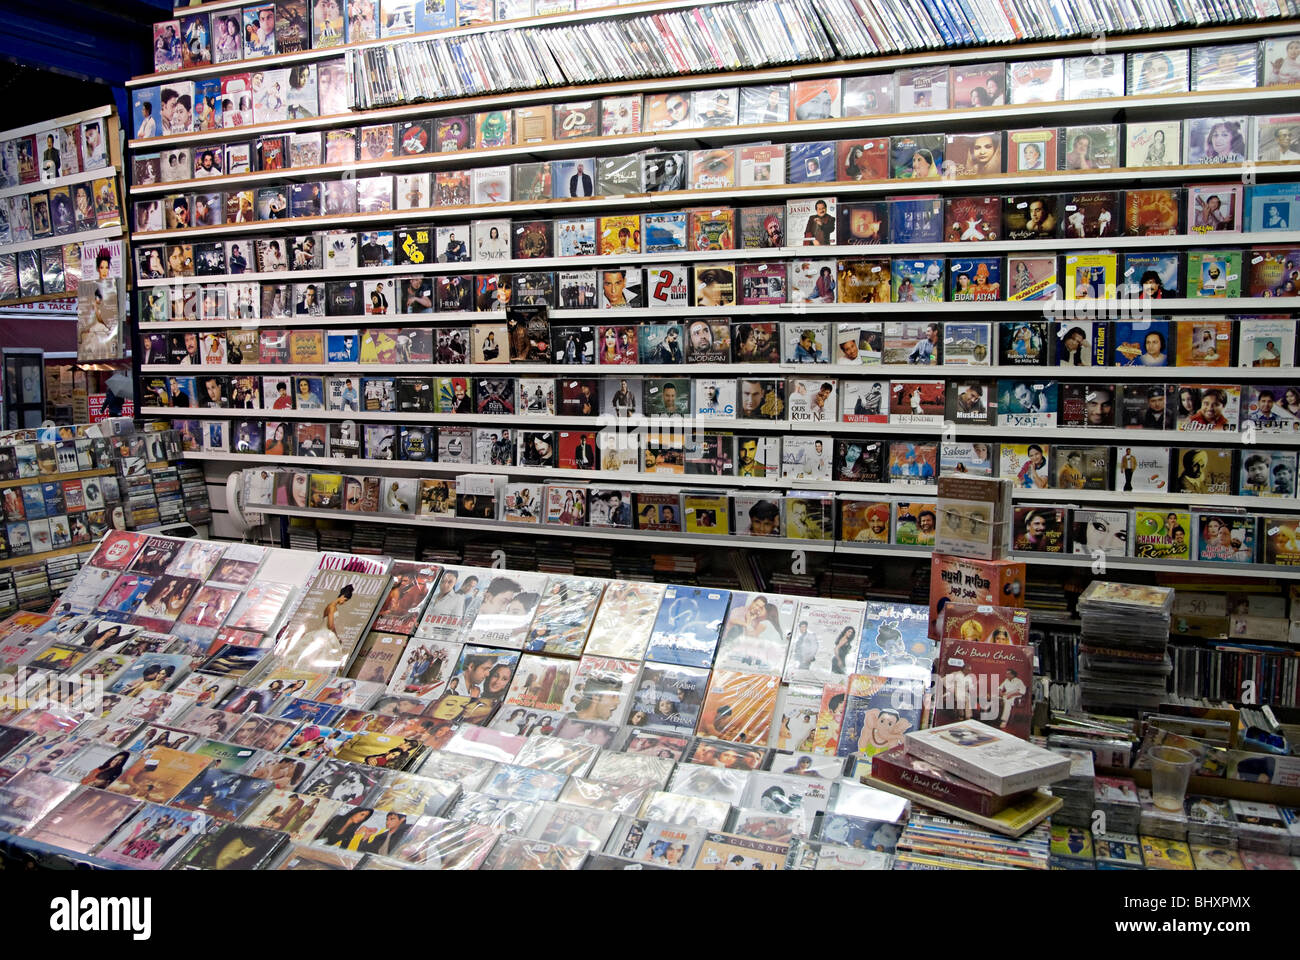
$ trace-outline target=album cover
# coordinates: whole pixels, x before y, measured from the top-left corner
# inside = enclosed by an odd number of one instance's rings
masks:
[[[1009,93],[1008,103],[1015,104],[1052,102],[1064,99],[1064,64],[1062,58],[1014,62],[1009,64],[1007,74]]]
[[[1191,516],[1187,511],[1150,509],[1139,508],[1135,512],[1134,524],[1135,538],[1134,556],[1156,559],[1190,560],[1191,540]]]
[[[1195,560],[1213,562],[1252,563],[1256,560],[1260,518],[1242,514],[1224,514],[1196,511],[1191,515],[1197,531]],[[1270,523],[1266,517],[1264,524]]]
[[[1169,447],[1155,446],[1117,446],[1115,450],[1115,475],[1114,488],[1116,493],[1169,493]]]
[[[1059,195],[1045,194],[1024,196],[1011,196],[1003,198],[1002,221],[1006,237],[1011,240],[1048,239],[1055,237],[1059,219]]]
[[[862,323],[836,323],[836,352],[833,362],[837,364],[856,366],[880,364],[883,345],[883,328],[879,322],[866,322]]]
[[[945,262],[942,258],[922,260],[895,258],[891,265],[892,301],[896,303],[915,303],[919,302],[940,303],[944,301],[945,278],[944,273]]]
[[[1118,271],[1118,259],[1116,254],[1110,253],[1095,254],[1066,254],[1065,259],[1065,299],[1072,300],[1102,299],[1107,300],[1114,298]]]
[[[885,365],[910,365],[931,366],[941,364],[943,349],[942,335],[939,323],[919,321],[886,321],[883,327],[881,362]],[[936,281],[941,287],[943,282],[941,273]]]
[[[897,198],[888,201],[890,242],[901,243],[937,243],[942,241],[944,224],[944,204],[941,196],[929,196]]]
[[[705,150],[695,150],[690,152],[690,168],[688,180],[688,187],[693,190],[718,190],[734,188],[737,182],[737,154],[735,148],[716,148]]]
[[[1230,494],[1234,485],[1234,471],[1232,467],[1232,451],[1215,449],[1211,447],[1175,447],[1169,451],[1171,468],[1170,475],[1170,486],[1174,493]],[[1265,462],[1264,476],[1258,475],[1258,463],[1255,470],[1247,470],[1243,459],[1243,480],[1248,476],[1254,479],[1268,479],[1271,462]]]
[[[1007,132],[1007,173],[1019,173],[1053,171],[1058,170],[1058,153],[1059,131],[1055,128],[1033,128],[1021,130],[1012,130]]]
[[[1240,250],[1208,250],[1194,249],[1187,252],[1186,291],[1188,298],[1204,298],[1237,297],[1241,295],[1242,273],[1242,255]]]
[[[1295,402],[1300,398],[1300,391],[1295,388],[1278,384],[1263,384],[1251,383],[1243,386],[1242,409],[1242,428],[1248,420],[1257,432],[1293,432],[1300,429],[1300,403]]]
[[[1255,450],[1243,452],[1241,456],[1241,471],[1238,493],[1243,496],[1272,497],[1294,497],[1296,489],[1296,453],[1278,450]]]
[[[998,363],[1004,366],[1047,366],[1050,353],[1050,321],[1017,320],[998,322]]]

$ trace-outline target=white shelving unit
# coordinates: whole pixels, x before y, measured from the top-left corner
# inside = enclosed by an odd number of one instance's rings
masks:
[[[138,185],[130,193],[136,199],[256,188],[260,185],[443,170],[566,158],[623,156],[640,151],[882,135],[1289,112],[1300,92],[1295,86],[1017,104],[555,141]],[[812,183],[451,206],[294,218],[135,234],[138,245],[240,240],[322,230],[363,230],[434,226],[488,218],[541,219],[754,204],[820,196],[851,200],[934,193],[943,196],[1131,189],[1263,177],[1267,183],[1300,177],[1300,162],[1276,162],[1047,172],[950,179]],[[516,274],[642,267],[881,257],[921,258],[1236,248],[1300,246],[1300,230],[1290,231],[961,243],[842,245],[502,260],[149,279],[137,284],[144,291],[230,283],[262,284],[460,274]],[[142,376],[476,376],[608,379],[623,376],[868,379],[1029,378],[1078,382],[1278,383],[1294,376],[1294,369],[1237,367],[873,366],[773,364],[592,365],[508,364],[282,364],[196,365],[145,364]],[[483,95],[130,141],[137,154],[298,131],[314,131],[618,95],[888,73],[898,68],[1016,61],[1094,53],[1090,38],[904,53],[843,62],[819,62],[731,72],[645,78]],[[824,321],[877,318],[991,319],[1103,320],[1267,313],[1295,317],[1300,301],[1180,297],[1158,300],[791,304],[700,308],[552,309],[547,318],[558,324],[612,325],[727,317],[731,320]],[[209,452],[186,454],[217,469],[236,466],[289,466],[355,474],[450,476],[483,472],[513,479],[637,486],[675,490],[728,489],[808,490],[885,498],[934,497],[935,486],[657,473],[588,471],[557,468]],[[672,534],[272,507],[273,514],[499,532],[828,552],[924,560],[928,548]],[[143,416],[192,420],[384,423],[597,432],[620,422],[602,417],[175,408],[143,405]],[[960,440],[1180,447],[1300,448],[1300,432],[1249,437],[1235,431],[1160,431],[1076,427],[1038,428],[957,425]],[[433,327],[505,320],[501,311],[250,319],[195,318],[138,324],[140,334],[227,329],[248,330]],[[1140,504],[1282,512],[1290,502],[1257,497],[1034,489],[1014,491],[1016,502],[1091,505]],[[824,435],[835,438],[942,438],[943,423],[911,424],[701,419],[698,429],[735,434]],[[1107,37],[1107,53],[1254,40],[1300,27],[1287,21]],[[132,88],[330,59],[415,38],[407,36],[135,78]],[[694,0],[670,0],[442,31],[441,38],[538,24],[548,26],[702,5]],[[1114,558],[1112,567],[1275,576],[1268,568]],[[1092,559],[1031,553],[1024,559],[1045,564],[1082,564]]]

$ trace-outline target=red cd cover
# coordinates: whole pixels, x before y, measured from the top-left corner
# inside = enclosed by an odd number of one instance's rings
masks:
[[[1020,601],[1025,592],[1025,562],[1009,560],[987,560],[939,554],[933,554],[931,564],[929,637],[935,640],[941,639],[940,628],[941,622],[939,605],[955,602],[1009,606]]]
[[[1030,688],[1032,681],[1032,650],[1026,646],[952,640],[943,640],[936,666],[935,708],[932,726],[941,726],[965,720],[979,720],[1025,740],[1029,738],[1032,707]]]
[[[1125,190],[1125,233],[1129,236],[1150,236],[1175,235],[1180,233],[1180,204],[1181,191],[1175,188]]]
[[[945,204],[945,234],[948,242],[975,242],[999,240],[1001,236],[1002,197],[997,196],[949,198]]]
[[[599,459],[594,431],[560,431],[558,435],[558,466],[563,469],[594,470],[599,469]]]
[[[889,179],[890,154],[888,136],[862,139],[844,140],[837,143],[836,179],[842,181],[869,181]]]

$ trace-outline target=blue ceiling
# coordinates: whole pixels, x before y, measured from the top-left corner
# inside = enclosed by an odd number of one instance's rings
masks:
[[[171,16],[172,0],[48,0],[39,4],[0,0],[0,115],[0,128],[8,128],[105,103],[110,95],[104,88],[112,89],[120,111],[125,107],[123,84],[130,76],[152,72],[151,23]]]

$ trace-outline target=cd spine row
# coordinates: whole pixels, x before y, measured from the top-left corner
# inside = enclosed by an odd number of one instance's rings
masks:
[[[396,42],[349,53],[353,78],[353,108],[364,109],[558,86],[738,70],[953,47],[1105,35],[1114,32],[1223,24],[1300,14],[1300,0],[902,0],[741,0],[702,7],[544,27],[530,27]]]

